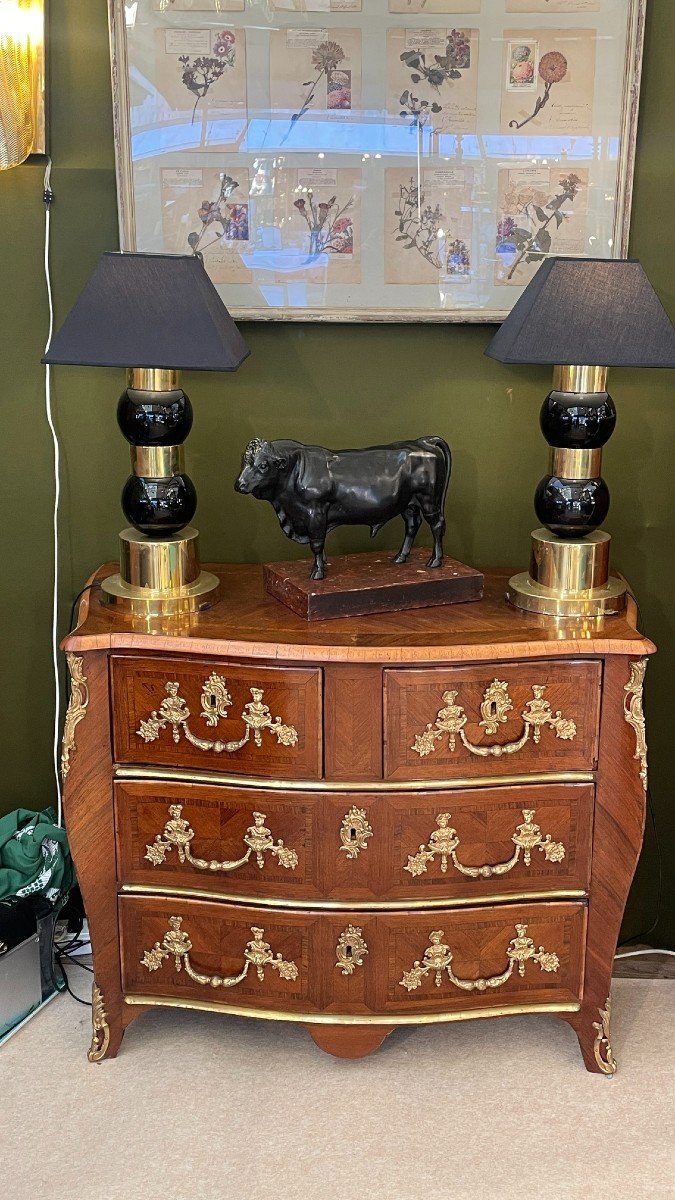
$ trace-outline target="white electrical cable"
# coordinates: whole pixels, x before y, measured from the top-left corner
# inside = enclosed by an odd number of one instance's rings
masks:
[[[615,960],[633,957],[649,955],[658,955],[675,956],[675,951],[667,949],[657,948],[647,948],[628,952],[624,954],[615,954]]]
[[[62,825],[62,794],[59,759],[60,739],[60,694],[58,628],[58,569],[59,557],[58,526],[60,495],[60,447],[53,417],[51,391],[51,367],[45,364],[45,404],[47,420],[53,441],[54,485],[53,530],[53,586],[52,609],[52,654],[55,704],[53,742],[53,764],[57,795],[57,825]],[[48,348],[52,337],[54,320],[53,300],[50,270],[50,210],[52,195],[50,183],[52,160],[48,157],[44,178],[45,224],[44,259],[44,270],[49,312],[49,325],[45,353]]]

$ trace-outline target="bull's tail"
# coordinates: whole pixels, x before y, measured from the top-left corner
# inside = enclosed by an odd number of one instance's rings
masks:
[[[422,443],[433,447],[441,452],[445,466],[444,478],[437,498],[441,513],[444,514],[447,494],[452,468],[452,457],[449,445],[442,437],[431,435],[418,439]]]

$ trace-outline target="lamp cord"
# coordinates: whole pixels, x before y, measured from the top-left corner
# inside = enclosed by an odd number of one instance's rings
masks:
[[[53,585],[52,608],[52,658],[54,682],[54,698],[55,704],[53,738],[53,765],[57,796],[57,825],[62,826],[62,793],[59,758],[60,738],[60,694],[58,640],[58,578],[59,552],[58,530],[60,495],[60,448],[53,415],[51,389],[51,367],[47,364],[45,368],[45,410],[53,445],[54,491],[53,520]],[[51,158],[47,157],[43,188],[43,197],[45,208],[44,271],[49,313],[48,335],[45,347],[46,353],[52,337],[54,321],[53,296],[50,269],[50,223],[53,194],[51,186]]]

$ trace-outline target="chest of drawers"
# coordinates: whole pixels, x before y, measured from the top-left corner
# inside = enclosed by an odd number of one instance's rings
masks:
[[[614,1072],[609,1030],[612,959],[643,832],[647,766],[641,687],[652,644],[636,631],[633,613],[603,622],[559,624],[509,608],[502,597],[508,574],[487,576],[484,600],[466,605],[307,624],[263,593],[260,567],[222,566],[222,602],[185,623],[146,626],[99,604],[96,584],[113,568],[101,568],[81,606],[79,626],[64,643],[72,682],[63,746],[66,821],[92,938],[95,973],[91,1061],[115,1056],[127,1024],[152,1006],[195,1008],[305,1024],[318,1046],[344,1058],[368,1054],[397,1026],[536,1012],[557,1014],[575,1029],[588,1070]]]

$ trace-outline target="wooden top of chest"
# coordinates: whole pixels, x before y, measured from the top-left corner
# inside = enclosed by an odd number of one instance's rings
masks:
[[[113,650],[322,662],[418,663],[618,654],[641,656],[655,652],[654,645],[636,629],[636,609],[631,599],[625,615],[603,619],[558,621],[514,609],[503,598],[510,571],[486,572],[484,599],[470,603],[308,623],[263,591],[262,566],[245,564],[208,565],[222,580],[222,599],[211,609],[188,618],[147,622],[101,604],[96,582],[117,571],[116,563],[102,566],[91,578],[92,587],[81,600],[78,627],[62,643],[67,651]]]

